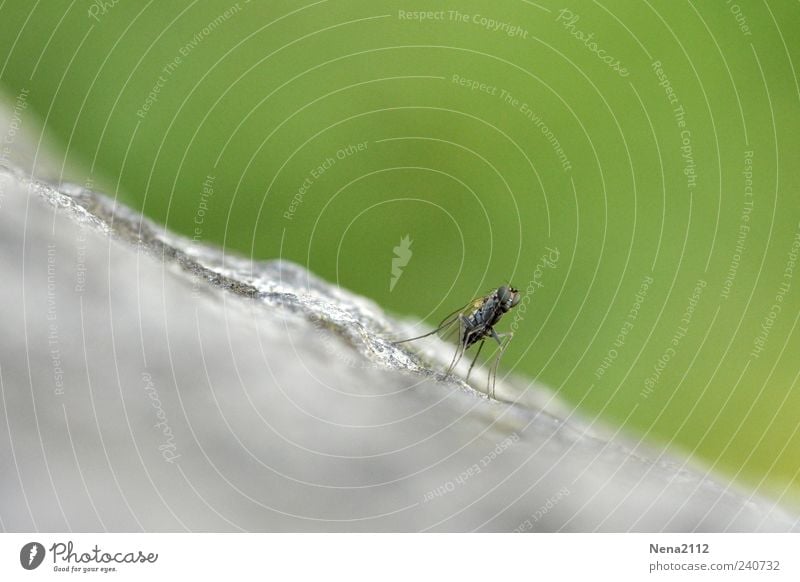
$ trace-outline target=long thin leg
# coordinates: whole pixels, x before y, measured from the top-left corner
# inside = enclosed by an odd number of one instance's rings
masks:
[[[470,334],[464,332],[467,322],[463,315],[459,315],[459,343],[446,373],[447,377],[451,374],[455,367],[463,356]]]
[[[491,398],[495,398],[495,393],[496,375],[500,360],[505,350],[513,337],[513,332],[499,334],[492,328],[491,335],[500,347],[490,370],[488,379],[487,392],[490,392]],[[505,341],[500,339],[505,337]]]
[[[397,341],[393,342],[395,345],[424,338],[439,333],[441,330],[446,328],[456,322],[456,320],[452,320],[445,323],[431,332],[418,336]]]
[[[468,382],[472,370],[484,345],[485,341],[485,337],[484,339],[482,339],[480,343],[477,351],[470,365],[465,381]]]
[[[432,335],[440,331],[440,327],[426,334],[418,336],[397,341],[393,342],[395,345],[424,338]]]

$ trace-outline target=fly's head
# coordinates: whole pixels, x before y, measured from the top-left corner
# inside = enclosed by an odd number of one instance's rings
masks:
[[[521,298],[519,291],[513,287],[504,285],[498,288],[496,292],[497,298],[501,309],[503,313],[507,312],[518,304]]]

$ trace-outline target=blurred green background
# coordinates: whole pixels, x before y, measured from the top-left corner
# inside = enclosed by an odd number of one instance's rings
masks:
[[[38,117],[63,154],[64,177],[107,191],[178,232],[260,259],[288,258],[399,313],[420,316],[432,324],[463,302],[509,280],[528,295],[502,368],[545,382],[591,417],[689,452],[706,465],[793,506],[800,506],[799,370],[800,265],[794,265],[800,233],[798,80],[800,9],[797,3],[577,2],[565,7],[548,1],[450,2],[319,1],[315,2],[11,2],[0,7],[0,82],[11,100],[25,100],[24,116]],[[398,251],[408,260],[391,289],[392,261]],[[411,253],[395,250],[407,234]]]

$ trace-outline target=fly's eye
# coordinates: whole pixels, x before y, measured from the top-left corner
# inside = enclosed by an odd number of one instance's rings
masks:
[[[512,295],[510,307],[511,308],[515,307],[520,301],[521,297],[520,293],[517,290],[513,289],[511,291]]]
[[[496,292],[498,298],[501,303],[507,303],[510,294],[509,287],[505,286],[500,286]]]

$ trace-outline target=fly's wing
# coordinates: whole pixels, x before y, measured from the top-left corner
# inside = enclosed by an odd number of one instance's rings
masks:
[[[422,335],[394,342],[396,344],[412,341],[433,335],[437,333],[442,340],[446,339],[455,331],[459,329],[459,316],[463,314],[468,315],[484,301],[483,297],[474,299],[448,315],[442,320],[437,328],[430,332]]]
[[[459,322],[458,316],[466,309],[468,304],[453,312],[443,319],[437,328],[432,331],[422,335],[394,342],[395,344],[399,344],[424,338],[438,333],[443,340],[454,331],[459,326],[453,325]]]
[[[486,302],[486,296],[481,296],[474,299],[449,315],[441,322],[437,331],[441,331],[440,336],[442,339],[446,339],[456,330],[460,328],[452,324],[459,323],[459,316],[469,316],[476,310],[481,308]]]
[[[446,340],[451,336],[453,332],[459,329],[459,318],[462,314],[466,314],[473,302],[470,302],[446,316],[440,323],[434,333],[437,333],[441,339]]]

